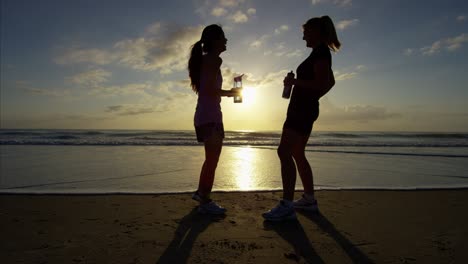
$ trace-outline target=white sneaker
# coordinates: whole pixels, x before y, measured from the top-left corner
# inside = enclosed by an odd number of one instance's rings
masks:
[[[310,200],[312,199],[307,198],[303,193],[302,198],[301,198],[293,202],[293,205],[295,209],[300,209],[305,211],[314,212],[318,212],[318,204],[316,199]]]
[[[201,214],[205,214],[220,215],[225,214],[226,210],[226,209],[216,204],[216,203],[212,201],[204,204],[200,204],[198,208],[198,212]]]
[[[262,214],[262,216],[266,219],[264,220],[272,221],[276,221],[293,220],[297,218],[293,206],[287,206],[283,199],[281,200],[278,205],[269,211]]]

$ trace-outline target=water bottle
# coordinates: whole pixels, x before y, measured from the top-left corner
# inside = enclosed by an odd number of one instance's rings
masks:
[[[241,75],[236,77],[234,77],[234,88],[231,90],[235,90],[239,92],[239,94],[235,96],[234,97],[233,99],[234,103],[242,103],[243,99],[242,94],[243,85],[242,84],[242,78],[244,74]]]
[[[284,85],[282,96],[283,98],[288,99],[290,98],[291,93],[292,89],[292,85],[286,86],[288,85]],[[293,71],[292,71],[287,74],[288,79],[289,78],[294,78],[295,75],[294,75]]]

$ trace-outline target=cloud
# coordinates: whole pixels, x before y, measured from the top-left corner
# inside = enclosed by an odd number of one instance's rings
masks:
[[[70,91],[66,90],[51,89],[33,88],[23,88],[23,92],[24,91],[30,94],[43,96],[58,97],[65,97],[70,95]]]
[[[88,96],[97,97],[113,97],[120,96],[137,95],[142,99],[152,99],[156,94],[166,96],[173,94],[174,90],[187,89],[190,87],[188,79],[161,82],[156,85],[151,82],[139,83],[131,83],[120,85],[107,85],[106,83],[111,73],[101,69],[94,69],[76,75],[72,77],[67,78],[70,82],[81,85],[82,87],[87,88],[86,93]],[[47,93],[47,90],[41,93]],[[40,91],[36,91],[36,93],[40,93]]]
[[[213,16],[217,18],[224,18],[228,22],[236,24],[242,24],[248,22],[252,16],[256,14],[257,10],[246,2],[251,2],[246,0],[213,0],[211,1],[198,2],[198,7],[195,12],[206,18],[206,17]],[[230,26],[228,25],[224,28],[229,28]]]
[[[190,86],[190,80],[188,79],[182,79],[184,80],[179,80],[160,82],[153,90],[163,95],[169,96],[173,95],[174,91],[177,90],[191,89]]]
[[[104,69],[95,69],[80,73],[68,78],[68,80],[72,82],[73,83],[83,86],[90,87],[95,87],[102,83],[107,81],[108,79],[112,74],[111,72],[103,70]]]
[[[312,0],[312,4],[315,5],[323,3],[331,3],[338,6],[342,7],[352,5],[352,0]]]
[[[147,38],[130,39],[117,42],[114,46],[119,54],[119,63],[138,70],[149,71],[159,70],[163,75],[175,71],[185,70],[188,58],[190,46],[200,38],[202,27],[197,27],[186,27],[170,29],[168,27],[168,32]]]
[[[81,49],[77,47],[71,47],[61,52],[61,54],[54,59],[54,62],[61,65],[77,63],[91,63],[99,65],[103,65],[111,63],[117,59],[117,55],[109,51],[94,48],[90,49]]]
[[[132,90],[131,87],[111,87],[107,90],[100,90],[105,93],[108,97],[110,92],[114,95],[121,93],[144,93],[146,96],[139,96],[139,102],[134,104],[120,104],[107,106],[104,111],[111,114],[119,116],[133,116],[146,114],[168,112],[175,111],[178,113],[185,110],[196,102],[194,93],[188,92],[188,80],[176,80],[174,81],[164,82],[154,86],[134,85],[135,90]],[[159,96],[152,96],[155,92]]]
[[[158,22],[154,23],[150,25],[146,28],[146,34],[154,35],[159,33],[162,27],[162,23],[161,22]]]
[[[304,55],[304,51],[300,49],[290,50],[287,49],[284,42],[276,43],[274,47],[270,49],[264,50],[263,54],[264,56],[268,56],[272,55],[278,57],[280,57],[285,56],[289,58],[296,57],[300,57]],[[270,37],[271,39],[271,35],[264,35],[257,39],[255,41],[251,42],[249,46],[254,49],[259,48],[265,44]]]
[[[281,33],[289,30],[289,29],[288,25],[281,25],[281,26],[277,28],[274,30],[274,34],[277,35],[281,34]]]
[[[408,49],[405,49],[403,53],[407,56],[409,56],[413,54],[414,53],[414,49],[410,48],[406,48]]]
[[[284,78],[289,71],[287,70],[280,70],[280,71],[269,73],[265,75],[258,77],[251,73],[244,73],[243,82],[248,83],[248,85],[259,88],[275,86],[282,85]],[[222,67],[221,71],[222,71],[223,78],[229,86],[231,80],[235,77],[243,73],[235,71],[231,68],[226,67]]]
[[[87,94],[93,96],[108,97],[128,95],[138,95],[144,98],[152,98],[150,92],[154,90],[154,86],[149,83],[130,83],[132,84],[120,85],[116,85],[110,86],[100,85],[92,88]]]
[[[321,98],[321,111],[320,122],[327,123],[346,122],[350,122],[367,123],[373,121],[380,121],[402,117],[401,113],[395,113],[391,112],[386,108],[382,106],[366,105],[352,105],[340,107],[335,106],[327,97]]]
[[[103,121],[111,119],[109,117],[99,116],[90,115],[82,114],[68,114],[66,115],[60,115],[57,117],[52,119],[51,121],[54,119],[76,121],[80,120],[81,121]]]
[[[336,72],[335,73],[335,80],[338,81],[342,81],[355,78],[358,74],[357,72],[340,73],[338,71]]]
[[[108,106],[106,112],[116,112],[120,111],[123,107],[122,105],[116,105],[114,106]]]
[[[274,38],[279,36],[282,33],[289,30],[289,26],[284,24],[276,28],[271,33],[265,34],[254,40],[249,43],[249,49],[254,49],[252,50],[263,48],[263,55],[268,56],[272,55],[278,57],[286,56],[287,57],[302,57],[305,52],[299,49],[292,50],[288,50],[284,42],[274,42]]]
[[[459,15],[461,16],[457,16],[456,20],[460,22],[462,22],[466,20],[466,16],[464,15]]]
[[[442,41],[437,41],[432,44],[433,45],[427,46],[426,46],[420,49],[423,55],[432,55],[439,52],[442,47]]]
[[[15,84],[16,88],[28,94],[38,96],[54,97],[61,98],[71,98],[71,94],[70,90],[58,89],[45,88],[41,88],[33,87],[31,82],[26,80],[19,80],[15,82]]]
[[[255,15],[256,13],[256,9],[254,8],[250,8],[247,10],[247,14],[250,15]]]
[[[464,33],[458,36],[451,38],[444,39],[436,41],[431,45],[423,47],[419,49],[422,54],[430,56],[438,53],[442,50],[444,49],[448,51],[454,51],[460,49],[463,45],[464,43],[468,42],[468,34]]]
[[[157,112],[162,112],[161,110],[157,110],[154,106],[138,105],[124,104],[126,105],[118,105],[108,106],[105,111],[105,112],[110,113],[121,116],[131,116],[136,115],[147,114]]]
[[[263,55],[266,56],[275,55],[273,56],[280,57],[285,56],[289,58],[294,57],[301,57],[304,55],[304,51],[300,49],[296,49],[292,51],[288,50],[284,42],[279,42],[281,43],[276,43],[274,48],[267,50],[264,51]]]
[[[446,41],[447,47],[446,45],[447,50],[452,51],[456,50],[462,47],[462,44],[468,42],[468,34],[462,34],[456,37],[446,39]]]
[[[363,65],[357,65],[356,68],[358,70],[367,70],[367,66]]]
[[[229,16],[229,19],[235,23],[244,23],[248,21],[248,16],[246,14],[239,10],[240,11],[235,12],[233,15]]]
[[[334,71],[335,80],[338,81],[342,81],[352,79],[358,76],[361,72],[366,70],[368,68],[364,65],[358,65],[356,66],[355,66],[351,69],[347,69],[343,70],[346,72],[338,71]]]
[[[159,22],[150,25],[146,31],[146,35],[137,38],[120,40],[107,49],[86,49],[78,47],[71,47],[55,58],[55,62],[59,64],[91,63],[98,65],[102,65],[114,63],[128,67],[136,70],[147,71],[158,71],[163,74],[167,74],[176,71],[180,71],[186,69],[190,46],[198,40],[202,30],[202,26],[192,27],[180,27],[169,25],[164,26]]]
[[[280,42],[275,44],[274,48],[268,50],[264,50],[263,55],[267,56],[272,54],[277,57],[285,56],[290,57],[299,57],[303,55],[303,51],[297,49],[293,51],[289,51],[287,50],[284,42]],[[269,34],[265,34],[256,39],[249,44],[250,49],[256,49],[266,45],[264,44],[271,41],[269,41],[272,37],[280,35],[283,31],[284,32],[290,29],[288,25],[282,25],[275,29],[274,29],[273,33]]]
[[[304,52],[304,51],[300,49],[297,49],[291,52],[286,53],[285,56],[290,58],[293,57],[302,57]]]
[[[265,41],[271,37],[270,35],[266,34],[264,35],[263,35],[249,44],[250,47],[253,48],[258,48],[263,45]]]
[[[15,81],[16,88],[17,87],[22,88],[26,88],[31,86],[32,82],[27,80],[19,80]]]
[[[358,19],[353,19],[349,20],[343,20],[339,21],[336,25],[336,27],[338,30],[342,30],[342,31],[349,27],[357,25],[359,21]]]
[[[227,14],[227,10],[224,8],[220,7],[216,7],[212,10],[211,14],[216,17],[220,17],[225,15]]]
[[[220,0],[219,3],[219,5],[226,7],[233,7],[237,6],[241,3],[245,1],[242,0]]]

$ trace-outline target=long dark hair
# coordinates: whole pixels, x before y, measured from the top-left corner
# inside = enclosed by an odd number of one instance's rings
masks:
[[[329,16],[323,16],[321,17],[315,17],[308,20],[303,26],[304,29],[313,27],[317,27],[320,31],[320,36],[321,34],[322,39],[328,46],[328,47],[334,51],[336,51],[341,47],[341,43],[338,39],[335,27],[333,22]]]
[[[220,25],[213,24],[204,28],[200,40],[195,43],[192,47],[190,57],[188,64],[189,78],[190,76],[192,90],[196,93],[198,93],[200,86],[201,63],[203,54],[211,51],[212,47],[212,42],[221,38],[225,35]]]

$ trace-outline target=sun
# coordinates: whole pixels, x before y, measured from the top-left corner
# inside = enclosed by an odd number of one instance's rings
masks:
[[[242,93],[243,99],[243,103],[247,106],[252,105],[256,100],[256,89],[253,87],[247,86],[243,88]]]

